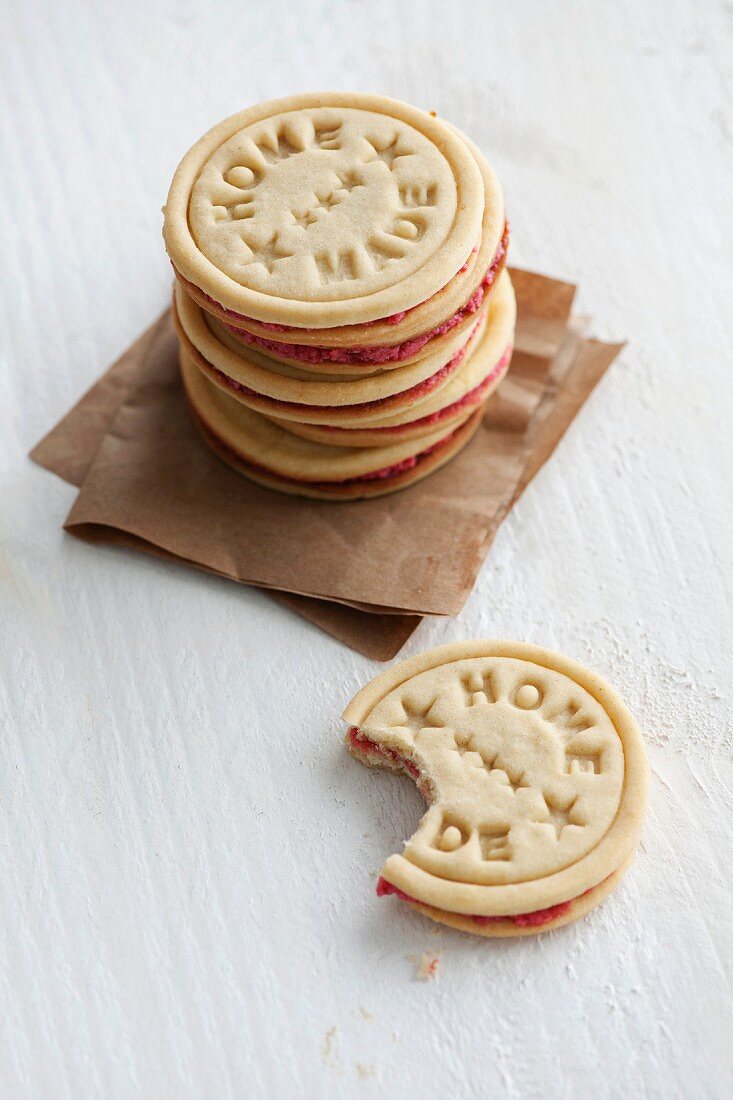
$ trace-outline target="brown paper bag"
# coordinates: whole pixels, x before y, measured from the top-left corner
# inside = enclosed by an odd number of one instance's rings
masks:
[[[526,484],[547,458],[584,401],[620,348],[587,340],[568,321],[574,290],[571,285],[515,269],[513,274],[519,307],[516,351],[510,373],[492,402],[481,429],[465,451],[443,469],[404,492],[376,500],[336,504],[288,497],[254,486],[225,467],[206,450],[192,426],[178,380],[175,337],[166,314],[132,346],[32,453],[33,459],[82,488],[65,526],[82,539],[135,547],[247,583],[274,590],[272,595],[349,645],[379,660],[394,656],[424,614],[456,614],[465,601],[499,523]]]

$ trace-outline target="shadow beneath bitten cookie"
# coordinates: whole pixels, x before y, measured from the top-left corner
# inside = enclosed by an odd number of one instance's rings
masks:
[[[439,923],[412,909],[405,903],[394,897],[378,898],[371,882],[372,896],[366,909],[355,899],[354,933],[366,946],[378,943],[382,949],[379,957],[398,960],[418,953],[449,951],[453,957],[470,956],[475,959],[477,952],[489,953],[492,958],[513,956],[517,951],[533,953],[543,949],[543,944],[558,937],[567,937],[574,925],[569,925],[532,936],[492,937],[474,934]]]

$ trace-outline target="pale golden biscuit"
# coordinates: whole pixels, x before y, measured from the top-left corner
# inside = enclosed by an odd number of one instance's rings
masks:
[[[441,325],[478,296],[488,297],[496,286],[505,264],[508,245],[508,229],[506,225],[503,195],[495,175],[483,156],[464,134],[460,134],[476,160],[484,180],[485,201],[480,241],[458,273],[442,288],[427,300],[388,319],[364,324],[343,324],[334,328],[307,329],[282,326],[280,331],[250,318],[239,317],[222,308],[190,283],[184,280],[185,288],[199,305],[235,330],[270,341],[274,339],[298,345],[334,348],[349,348],[361,346],[387,346],[406,342]]]
[[[372,428],[368,425],[346,428],[305,424],[268,417],[285,430],[303,438],[327,445],[345,447],[382,447],[386,445],[422,439],[436,430],[438,424],[427,417],[427,422],[417,420],[388,430]],[[479,409],[484,410],[485,400],[479,400],[469,406],[462,406],[453,413],[440,418],[439,426],[446,431],[454,430],[462,424]]]
[[[388,442],[420,438],[441,425],[445,428],[458,425],[488,399],[503,379],[510,365],[516,313],[516,303],[508,274],[504,273],[489,306],[488,324],[471,355],[467,356],[456,372],[445,385],[418,404],[408,403],[396,413],[364,423],[318,425],[282,419],[266,412],[276,423],[302,437],[341,446],[383,446]]]
[[[382,868],[379,893],[396,893],[431,917],[483,935],[527,934],[562,924],[591,909],[613,887],[632,857],[639,837],[646,800],[647,768],[642,736],[634,720],[611,686],[578,663],[546,649],[522,643],[487,641],[446,645],[392,667],[360,691],[343,714],[351,728],[347,737],[351,752],[367,763],[409,772],[431,804],[402,855],[392,855]]]
[[[229,310],[264,322],[320,328],[371,321],[420,304],[441,289],[458,272],[480,240],[485,186],[477,163],[463,140],[448,126],[420,110],[383,97],[341,92],[290,97],[251,108],[217,125],[193,146],[175,173],[165,206],[164,237],[171,260],[181,275]]]
[[[218,324],[206,315],[177,283],[174,293],[174,320],[183,348],[213,383],[225,391],[228,396],[260,412],[271,413],[283,418],[312,423],[331,422],[334,418],[364,421],[379,419],[405,402],[416,405],[438,391],[479,343],[487,320],[486,308],[470,320],[471,324],[453,331],[441,346],[441,350],[411,365],[358,378],[352,376],[320,377],[283,364],[278,364],[251,350],[242,355],[228,343],[226,335],[213,327]],[[419,395],[413,388],[422,386]]]
[[[455,432],[442,429],[415,443],[404,443],[378,448],[344,448],[320,445],[294,436],[230,397],[210,382],[183,351],[180,357],[181,372],[188,403],[211,448],[231,465],[252,479],[289,493],[332,499],[349,499],[383,494],[410,483],[441,465],[467,443],[480,421],[478,414]]]
[[[344,502],[385,496],[407,488],[441,468],[467,444],[480,425],[481,417],[479,412],[463,425],[438,449],[421,456],[414,466],[389,476],[371,479],[326,483],[311,483],[280,477],[246,461],[234,450],[226,446],[196,418],[199,429],[211,450],[224,462],[237,472],[263,487],[287,494],[325,501]]]

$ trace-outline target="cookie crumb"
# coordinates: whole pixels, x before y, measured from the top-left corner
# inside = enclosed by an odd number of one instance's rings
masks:
[[[440,956],[431,952],[427,952],[415,958],[416,966],[416,977],[420,980],[428,981],[435,978],[440,964]]]
[[[357,1063],[356,1067],[359,1077],[364,1078],[368,1078],[373,1076],[375,1071],[374,1066]]]
[[[321,1045],[321,1053],[324,1064],[334,1069],[338,1069],[338,1060],[335,1049],[336,1041],[336,1027],[334,1026],[327,1030]]]

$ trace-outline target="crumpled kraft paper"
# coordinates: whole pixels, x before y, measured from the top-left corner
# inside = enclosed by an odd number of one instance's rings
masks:
[[[584,338],[582,325],[569,317],[575,288],[568,283],[516,269],[511,272],[519,304],[516,347],[510,373],[490,401],[483,424],[467,448],[443,469],[404,491],[377,500],[340,503],[311,501],[279,494],[251,484],[218,461],[203,445],[189,416],[177,374],[177,344],[168,312],[138,339],[31,453],[31,458],[81,489],[65,525],[68,531],[88,541],[130,546],[271,591],[271,595],[342,641],[376,660],[393,657],[425,615],[455,615],[464,604],[501,519],[552,452],[588,395],[623,346]]]

